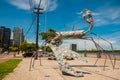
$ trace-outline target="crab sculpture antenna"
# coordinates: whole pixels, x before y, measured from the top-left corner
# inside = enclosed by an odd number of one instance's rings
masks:
[[[80,13],[85,21],[91,26],[89,28],[86,32],[85,30],[85,34],[86,34],[91,31],[94,25],[93,19],[92,16],[92,12],[90,10],[86,9],[85,9],[84,13],[82,12],[80,12]],[[87,17],[88,17],[88,18],[87,19]]]
[[[69,31],[59,32],[55,32],[56,36],[51,40],[51,42],[55,42],[55,40],[59,38],[66,39],[76,39],[76,38],[80,39],[81,38],[91,31],[94,25],[94,24],[91,11],[87,9],[86,8],[84,12],[85,13],[81,12],[80,13],[85,21],[87,22],[85,23],[87,23],[91,26],[88,28],[89,29],[85,31],[83,30]]]

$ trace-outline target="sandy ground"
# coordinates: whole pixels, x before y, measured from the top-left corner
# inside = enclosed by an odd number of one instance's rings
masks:
[[[54,60],[49,60],[46,58],[42,58],[41,60],[41,64],[42,64],[40,67],[40,62],[39,60],[35,60],[34,67],[35,68],[31,68],[31,71],[29,71],[29,67],[31,58],[23,58],[22,62],[21,62],[15,70],[14,68],[14,72],[11,73],[6,76],[3,80],[120,80],[120,61],[116,61],[115,69],[113,70],[111,63],[112,62],[108,59],[107,58],[105,70],[103,70],[104,68],[105,59],[98,59],[97,63],[96,64],[95,66],[94,63],[96,62],[96,58],[86,58],[88,59],[88,63],[87,63],[77,60],[68,61],[71,66],[73,66],[73,67],[76,71],[80,71],[83,72],[84,76],[85,77],[76,77],[72,76],[62,75],[61,71],[59,69],[57,62]]]

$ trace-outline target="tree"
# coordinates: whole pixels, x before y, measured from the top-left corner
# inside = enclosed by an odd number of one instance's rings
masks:
[[[9,50],[14,52],[18,51],[18,47],[11,46],[10,45]]]
[[[26,42],[22,42],[20,46],[20,50],[23,51],[31,52],[36,50],[36,46],[35,48],[36,45],[33,43],[28,43],[25,41]]]
[[[40,49],[41,47],[42,51],[47,52],[52,52],[52,49],[48,46],[41,46]]]
[[[46,43],[50,43],[52,39],[54,39],[55,36],[56,38],[56,31],[50,28],[49,30],[48,28],[48,32],[41,32],[40,35],[42,36],[42,40],[45,40]],[[58,46],[62,44],[62,41],[60,36],[59,39],[58,37],[55,41],[55,44],[54,45]]]

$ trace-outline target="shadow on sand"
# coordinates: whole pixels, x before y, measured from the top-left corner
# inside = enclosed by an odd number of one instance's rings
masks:
[[[82,70],[87,71],[82,73],[86,74],[90,74],[93,73],[99,75],[110,78],[114,80],[120,80],[120,79],[115,78],[110,76],[98,73],[99,72],[90,71],[86,69],[80,68],[81,67],[105,67],[102,65],[71,65],[71,67],[77,67],[81,69]],[[107,67],[109,66],[104,66]],[[80,72],[82,71],[77,71]]]
[[[72,67],[107,67],[109,66],[97,65],[69,65]]]

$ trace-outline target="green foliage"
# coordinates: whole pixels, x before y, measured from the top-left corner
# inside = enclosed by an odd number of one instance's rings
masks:
[[[42,40],[44,40],[48,43],[50,43],[50,40],[54,38],[55,37],[55,33],[56,31],[52,29],[48,29],[48,32],[41,32],[40,35],[42,36]]]
[[[11,46],[10,45],[9,50],[14,52],[18,51],[18,47]]]
[[[52,52],[52,49],[48,46],[44,46],[40,47],[42,49],[42,51],[47,52]]]
[[[9,73],[13,71],[13,69],[17,67],[17,65],[22,61],[19,59],[14,60],[16,59],[12,60],[9,60],[5,62],[1,63],[0,64],[0,80],[1,80]]]
[[[48,28],[48,32],[41,32],[40,35],[42,36],[42,40],[45,40],[46,43],[50,43],[52,39],[54,39],[55,36],[56,38],[56,31],[50,28],[49,30]],[[55,44],[54,45],[58,46],[62,44],[62,42],[61,37],[55,40]]]
[[[20,50],[22,51],[26,51],[31,52],[36,50],[36,44],[32,43],[22,42],[20,46]]]

